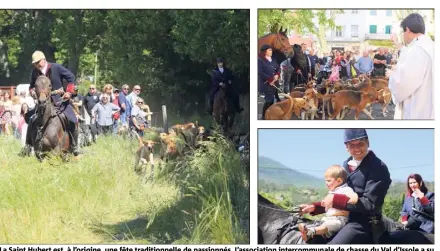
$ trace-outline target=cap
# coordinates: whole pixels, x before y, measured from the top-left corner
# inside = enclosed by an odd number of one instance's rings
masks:
[[[35,51],[32,55],[32,64],[36,63],[43,59],[45,59],[45,56],[43,52],[39,51]]]
[[[267,44],[263,44],[260,49],[260,51],[264,52],[269,49],[271,49],[271,46]]]
[[[117,92],[119,93],[119,91],[116,87],[113,91],[114,93]]]
[[[365,129],[345,129],[344,132],[344,143],[350,142],[351,141],[358,140],[364,138],[368,138],[368,137],[367,133]]]
[[[220,57],[216,59],[216,62],[219,63],[223,63],[224,62],[223,58]]]

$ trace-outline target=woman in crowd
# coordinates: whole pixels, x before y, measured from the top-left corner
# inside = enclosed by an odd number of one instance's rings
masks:
[[[146,116],[151,115],[149,114],[151,113],[143,111],[145,110],[149,111],[149,106],[145,104],[143,99],[141,98],[137,98],[137,99],[131,113],[131,117],[132,123],[136,130],[136,131],[139,135],[139,136],[143,137],[144,133],[144,129],[150,127],[149,123],[146,118]]]
[[[12,103],[11,108],[12,116],[11,121],[14,132],[14,136],[17,138],[19,138],[20,134],[19,136],[18,125],[20,116],[21,106],[20,100],[21,102],[20,96],[15,96],[11,98]]]
[[[9,92],[5,92],[4,94],[3,105],[6,111],[9,111],[11,109],[12,105],[12,101],[11,101]]]
[[[24,146],[25,144],[28,125],[25,121],[25,115],[29,110],[28,104],[27,103],[23,103],[21,106],[20,116],[18,124],[18,130],[21,136],[20,138],[21,140],[21,145]]]
[[[406,197],[402,209],[401,216],[402,216],[401,220],[404,225],[409,229],[434,234],[434,192],[429,192],[422,178],[419,174],[411,174],[407,180],[407,186]]]
[[[109,97],[109,102],[112,103],[113,103],[114,97],[113,90],[113,86],[110,84],[106,84],[105,86],[104,84],[103,90],[101,95],[103,94],[107,94]],[[101,100],[101,97],[100,98]]]

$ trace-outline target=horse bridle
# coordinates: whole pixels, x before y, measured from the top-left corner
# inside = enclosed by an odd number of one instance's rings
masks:
[[[280,46],[283,50],[285,50],[283,53],[287,55],[287,51],[289,50],[289,47],[284,46],[284,45],[281,41],[281,35],[279,34],[275,35],[277,36],[276,42],[278,42]]]

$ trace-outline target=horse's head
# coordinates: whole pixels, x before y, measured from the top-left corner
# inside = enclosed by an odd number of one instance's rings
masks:
[[[294,52],[292,48],[286,33],[287,33],[287,29],[284,30],[284,32],[281,28],[278,33],[275,34],[276,37],[274,42],[273,44],[273,48],[282,52],[289,58],[293,56]]]
[[[52,88],[51,82],[50,79],[43,75],[38,77],[35,83],[35,89],[38,100],[38,103],[43,103],[49,100],[50,100],[50,96]]]
[[[264,36],[260,38],[258,44],[258,48],[260,49],[263,44],[268,44],[274,51],[274,53],[277,52],[283,53],[285,57],[290,58],[292,57],[294,53],[292,48],[291,47],[289,40],[286,34],[287,30],[287,29],[283,31],[281,28],[278,32],[269,34]]]
[[[45,76],[42,76],[38,77],[35,83],[35,89],[38,101],[37,106],[37,112],[38,116],[36,121],[37,125],[42,126],[49,118],[51,114],[51,112],[49,106],[51,103],[51,98],[50,100],[52,86],[51,83],[50,79]]]

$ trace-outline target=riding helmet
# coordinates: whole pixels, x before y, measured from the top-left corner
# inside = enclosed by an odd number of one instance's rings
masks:
[[[265,52],[266,50],[271,49],[271,46],[267,44],[263,44],[260,49],[261,52]]]
[[[351,141],[358,140],[364,138],[368,138],[368,137],[367,133],[365,129],[345,129],[344,132],[344,143],[350,142]]]

